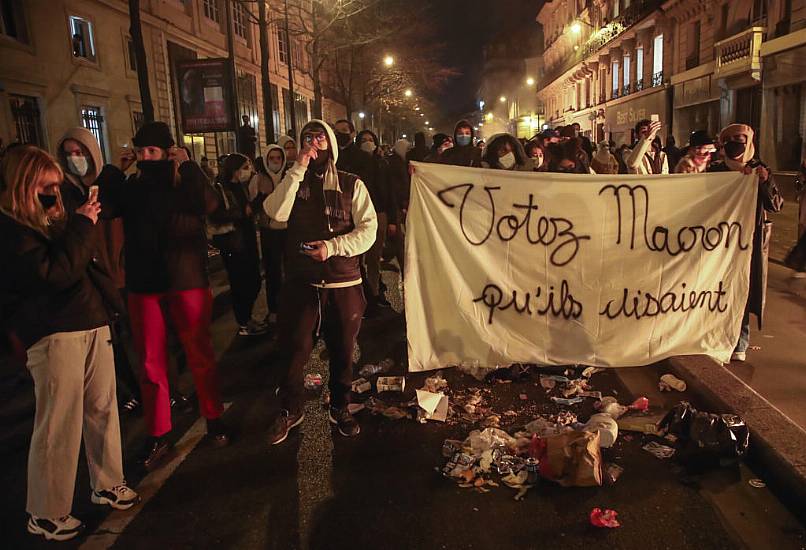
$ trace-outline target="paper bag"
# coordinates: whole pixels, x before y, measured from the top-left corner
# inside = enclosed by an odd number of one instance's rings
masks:
[[[594,486],[601,486],[603,482],[602,467],[602,460],[599,442],[599,434],[585,431],[573,431],[545,438],[545,452],[540,461],[540,473],[543,477],[557,482],[563,486],[575,486],[579,487]]]

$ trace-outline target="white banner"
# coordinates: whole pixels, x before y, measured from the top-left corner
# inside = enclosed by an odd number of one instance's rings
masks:
[[[415,163],[407,225],[405,275],[405,300],[410,371],[422,371],[468,362],[489,366],[522,363],[557,365],[576,363],[612,367],[647,365],[674,355],[705,354],[726,363],[737,341],[748,292],[758,178],[735,173],[666,176],[582,175],[512,172]]]

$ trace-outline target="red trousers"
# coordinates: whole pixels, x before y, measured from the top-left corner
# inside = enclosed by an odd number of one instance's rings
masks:
[[[128,293],[129,314],[135,346],[139,354],[142,368],[140,378],[146,427],[151,436],[159,436],[171,431],[170,389],[167,375],[168,363],[166,326],[162,306],[164,302],[185,352],[196,388],[200,411],[204,418],[213,419],[220,417],[223,411],[216,371],[216,363],[210,333],[210,326],[212,318],[212,295],[208,287],[190,290],[151,294]]]

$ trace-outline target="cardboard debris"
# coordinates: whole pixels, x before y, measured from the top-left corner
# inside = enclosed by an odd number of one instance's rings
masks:
[[[370,382],[363,377],[357,379],[352,382],[352,390],[354,393],[361,394],[371,390],[372,387]]]
[[[403,392],[405,388],[405,377],[379,377],[376,384],[377,390],[380,393],[385,391],[398,392]]]
[[[442,422],[446,421],[449,409],[449,398],[442,393],[435,393],[418,389],[416,392],[418,405],[425,411],[427,420],[432,420]]]
[[[619,430],[623,431],[638,432],[646,434],[655,435],[659,434],[659,425],[665,414],[638,415],[631,415],[623,416],[617,419],[618,426]]]

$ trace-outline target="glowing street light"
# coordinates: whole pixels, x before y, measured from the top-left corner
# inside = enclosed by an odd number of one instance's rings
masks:
[[[420,113],[420,116],[423,117],[425,116],[424,113]]]
[[[582,27],[579,21],[575,21],[571,26],[570,29],[572,33],[576,34],[580,34],[581,32]]]
[[[427,128],[430,130],[428,131],[432,131],[435,129],[432,127]]]
[[[413,110],[418,111],[420,110],[420,107],[419,106],[415,106],[415,109]]]
[[[428,125],[431,123],[429,121],[425,121],[425,124]]]
[[[384,64],[388,67],[390,67],[394,65],[394,59],[391,55],[387,55],[384,59]]]
[[[530,77],[528,77],[526,81],[526,82],[528,86],[532,86],[536,83],[535,82],[534,78]]]
[[[405,97],[412,97],[413,93],[411,89],[406,89],[404,93]]]
[[[486,114],[485,117],[487,121],[492,121],[494,117],[493,113],[490,112]]]
[[[360,112],[358,115],[360,119],[364,119],[365,118],[365,114],[364,112]]]
[[[506,102],[507,98],[505,96],[501,96],[499,99],[500,102],[502,103]]]

